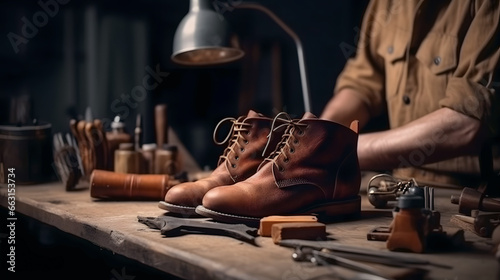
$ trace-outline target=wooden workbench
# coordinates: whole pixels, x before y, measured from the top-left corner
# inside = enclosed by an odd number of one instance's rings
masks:
[[[89,241],[100,247],[173,275],[188,279],[311,279],[315,278],[336,279],[333,275],[339,270],[331,267],[319,267],[309,263],[294,262],[291,257],[292,249],[275,245],[270,238],[257,237],[258,247],[229,237],[194,234],[165,238],[156,230],[151,229],[137,220],[138,215],[155,217],[166,213],[157,207],[157,202],[131,201],[97,201],[91,198],[88,189],[79,191],[67,192],[61,183],[55,182],[37,185],[16,187],[16,211],[53,226],[70,234]],[[460,250],[420,254],[406,253],[414,257],[420,257],[443,264],[450,265],[451,269],[429,266],[423,267],[429,270],[426,279],[498,279],[498,264],[492,252],[494,247],[489,239],[479,237],[472,233],[465,232],[468,250]],[[366,233],[376,226],[387,225],[393,220],[390,216],[391,209],[377,210],[367,200],[363,194],[362,219],[327,224],[327,230],[331,238],[341,244],[386,251],[385,242],[367,240]],[[442,214],[441,222],[445,231],[457,229],[449,221],[452,214],[457,214],[458,206],[450,203],[450,195],[460,194],[460,190],[452,189],[435,189],[435,207]],[[7,208],[7,187],[3,184],[0,188],[0,206]]]

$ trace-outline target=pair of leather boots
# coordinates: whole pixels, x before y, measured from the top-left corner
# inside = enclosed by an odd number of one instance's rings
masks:
[[[216,137],[217,127],[226,120],[233,123],[229,136],[222,143],[229,142],[227,147],[219,159],[218,166],[208,177],[192,182],[182,183],[171,188],[167,193],[164,200],[159,203],[160,208],[183,215],[199,215],[212,218],[217,221],[232,223],[258,223],[261,218],[272,215],[287,215],[314,214],[325,217],[341,217],[347,215],[359,215],[361,207],[359,194],[360,174],[357,154],[358,122],[354,121],[349,128],[334,122],[320,119],[310,113],[306,113],[301,119],[292,119],[285,113],[281,113],[272,119],[250,110],[248,114],[237,119],[229,118],[222,120],[214,131],[214,142]]]

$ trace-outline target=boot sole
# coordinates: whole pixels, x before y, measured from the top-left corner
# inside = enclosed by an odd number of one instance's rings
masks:
[[[184,216],[192,216],[199,217],[200,215],[195,212],[196,207],[177,205],[168,203],[164,201],[160,201],[157,206],[161,209],[166,210],[173,213],[180,214]]]
[[[290,213],[287,215],[296,215],[313,214],[318,215],[318,221],[329,221],[338,219],[353,218],[359,217],[361,212],[361,199],[359,195],[353,199],[321,204],[315,205],[296,212]],[[253,217],[236,215],[214,211],[201,205],[195,208],[196,213],[202,216],[211,218],[217,221],[229,223],[241,223],[254,225],[258,225],[263,217]]]

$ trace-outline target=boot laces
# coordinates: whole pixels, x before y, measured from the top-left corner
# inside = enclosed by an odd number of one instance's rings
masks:
[[[273,132],[285,126],[286,126],[285,130],[280,141],[276,146],[275,150],[267,157],[263,161],[259,166],[258,170],[267,162],[269,161],[276,165],[280,171],[284,171],[283,167],[278,165],[276,161],[279,155],[284,155],[284,162],[288,162],[290,156],[284,151],[288,150],[289,153],[295,153],[295,148],[291,146],[291,143],[298,144],[298,140],[294,134],[295,130],[300,135],[304,134],[303,128],[307,127],[307,124],[300,123],[299,120],[295,120],[290,117],[286,112],[280,112],[273,120],[267,143],[263,153],[263,156],[270,143]],[[275,127],[276,123],[276,120],[280,120],[283,123]],[[284,120],[283,115],[285,118]]]
[[[229,162],[229,155],[232,153],[236,153],[235,148],[239,149],[240,151],[244,151],[244,147],[240,143],[240,138],[243,143],[248,144],[248,140],[243,136],[248,134],[251,124],[244,122],[245,117],[243,116],[237,119],[230,117],[222,119],[217,125],[214,130],[213,137],[213,141],[218,145],[223,145],[228,142],[228,144],[222,155],[219,157],[218,166],[227,159]],[[232,122],[231,127],[227,135],[224,140],[220,141],[217,140],[217,133],[222,124],[228,122]]]

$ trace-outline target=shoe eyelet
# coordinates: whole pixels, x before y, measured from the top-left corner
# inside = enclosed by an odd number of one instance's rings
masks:
[[[290,150],[290,153],[294,153],[295,151],[295,149],[294,148],[290,148],[289,152]]]
[[[245,145],[248,145],[249,143],[249,141],[245,139],[244,142]]]
[[[236,168],[238,166],[236,164],[232,164],[231,166],[232,168]]]
[[[289,161],[288,157],[287,159],[286,157],[283,161],[284,163],[288,163]]]
[[[239,160],[239,156],[235,156],[235,160]]]
[[[303,130],[299,130],[298,133],[298,135],[302,136],[303,134],[304,136],[304,131]]]
[[[300,144],[298,143],[300,142],[296,139],[292,142],[296,145]]]
[[[284,172],[285,170],[283,167],[279,166],[278,167],[279,172]]]
[[[241,153],[242,152],[245,152],[245,149],[244,148],[240,148]]]

